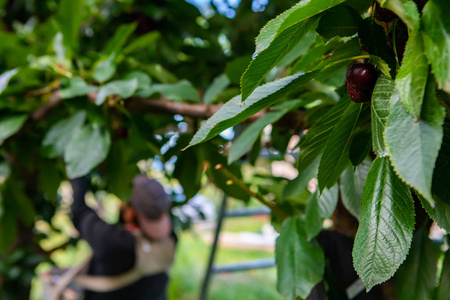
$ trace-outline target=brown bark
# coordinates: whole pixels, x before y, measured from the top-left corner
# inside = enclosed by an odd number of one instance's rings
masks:
[[[221,108],[221,104],[217,105],[207,104],[194,104],[179,102],[173,102],[162,97],[159,99],[151,99],[133,98],[125,101],[125,108],[131,111],[134,111],[145,114],[146,113],[155,113],[159,112],[163,113],[178,114],[188,117],[199,118],[208,118],[210,117]]]

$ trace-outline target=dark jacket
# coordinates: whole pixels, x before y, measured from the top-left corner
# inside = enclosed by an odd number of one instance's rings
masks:
[[[125,229],[117,225],[109,224],[100,219],[94,210],[88,207],[85,202],[84,197],[89,185],[84,177],[72,180],[73,194],[73,203],[71,207],[72,220],[75,227],[80,233],[81,237],[87,241],[93,250],[93,257],[88,272],[91,275],[116,275],[124,273],[128,271],[134,266],[136,257],[135,250],[135,238],[133,234]],[[138,281],[124,288],[110,292],[100,293],[88,291],[85,292],[85,300],[91,300],[135,299],[138,300],[163,300],[167,298],[166,293],[168,282],[168,273],[161,273],[142,278]]]

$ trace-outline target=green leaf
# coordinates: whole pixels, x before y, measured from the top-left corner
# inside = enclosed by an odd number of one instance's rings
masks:
[[[325,262],[324,253],[316,241],[308,242],[303,228],[305,225],[302,221],[296,218],[289,218],[283,222],[281,233],[276,242],[276,246],[275,251],[277,267],[277,289],[286,299],[294,300],[299,297],[304,298],[308,297],[313,287],[322,280],[324,274]]]
[[[373,152],[379,157],[383,157],[388,155],[384,138],[384,134],[386,125],[390,110],[390,103],[393,102],[395,97],[399,97],[398,93],[395,92],[395,88],[394,81],[383,75],[380,75],[377,80],[372,96],[371,109],[371,119],[372,141]]]
[[[300,173],[304,170],[322,153],[326,146],[329,137],[335,126],[340,120],[342,115],[351,103],[350,99],[348,97],[344,97],[336,104],[313,126],[309,130],[306,136],[302,138],[299,145],[300,149],[297,163],[297,167]]]
[[[57,23],[63,35],[63,43],[66,48],[74,50],[78,49],[78,40],[79,30],[82,20],[82,13],[84,1],[62,0],[60,3],[59,10],[56,16]]]
[[[294,6],[284,12],[268,22],[261,30],[259,34],[256,39],[256,46],[255,53],[257,54],[267,49],[278,34],[278,30],[283,22],[294,10],[305,5],[305,3],[299,2]]]
[[[120,26],[119,27],[116,31],[114,35],[109,41],[102,52],[106,55],[110,55],[117,52],[122,49],[129,37],[132,35],[136,28],[137,24],[135,23],[127,23],[129,24],[124,24]]]
[[[444,229],[448,232],[450,232],[450,203],[444,201],[440,199],[436,199],[434,207],[432,207],[427,200],[420,195],[418,195],[423,207],[427,212],[429,216],[433,219],[439,227]],[[448,185],[448,182],[445,183]]]
[[[286,30],[276,37],[268,48],[261,52],[253,59],[248,68],[242,76],[241,81],[242,100],[245,101],[255,89],[264,79],[271,69],[286,55],[292,50],[305,35],[309,31],[316,26],[318,18],[311,18]]]
[[[443,127],[443,140],[435,166],[433,175],[432,184],[432,194],[435,199],[439,199],[444,202],[450,204],[450,185],[448,184],[450,181],[450,119],[446,117]]]
[[[424,55],[423,43],[421,35],[419,34],[412,34],[409,38],[406,47],[403,60],[395,81],[396,87],[399,92],[401,100],[409,113],[413,115],[418,119],[420,115],[427,81],[428,67],[428,63],[425,54]]]
[[[16,238],[17,228],[16,219],[15,221],[14,214],[10,213],[8,214],[4,214],[4,215],[0,217],[0,253],[6,253],[7,251],[14,242]]]
[[[177,160],[175,164],[175,168],[173,172],[173,176],[178,179],[182,187],[187,200],[191,199],[197,194],[201,187],[201,182],[203,171],[203,161],[204,163],[203,151],[198,151],[202,149],[200,147],[196,149],[190,149],[183,151],[177,156]]]
[[[228,164],[232,163],[240,158],[251,149],[263,130],[266,126],[273,123],[277,121],[290,110],[302,103],[298,100],[295,100],[284,103],[281,109],[273,112],[268,113],[254,122],[245,129],[233,143],[230,149],[228,156]]]
[[[93,73],[93,78],[98,82],[102,83],[112,78],[116,71],[116,66],[114,62],[114,55],[110,55],[109,57],[104,57],[99,60],[94,66]]]
[[[159,64],[148,65],[144,66],[145,69],[150,75],[158,80],[163,83],[176,83],[178,80],[176,76],[172,73]]]
[[[414,209],[414,203],[408,188],[396,175],[389,162],[389,158],[385,157],[375,160],[365,182],[361,204],[360,224],[356,236],[352,255],[355,269],[369,291],[374,286],[387,280],[392,277],[397,269],[405,259],[411,242],[415,222]]]
[[[422,226],[414,235],[410,252],[404,264],[400,267],[396,277],[397,296],[399,300],[425,300],[430,299],[434,289],[439,251],[432,241],[428,237],[428,232]]]
[[[4,161],[0,161],[0,187],[2,183],[3,184],[4,181],[8,179],[11,173],[11,167],[9,163],[5,160]],[[2,210],[1,203],[1,197],[0,200],[0,216],[2,215],[1,208]]]
[[[450,2],[446,0],[432,0],[427,2],[423,10],[422,18],[423,28],[423,38],[425,53],[432,67],[432,69],[437,81],[439,89],[445,90],[446,92],[450,93],[450,20],[448,17],[448,13],[450,10]]]
[[[213,80],[212,84],[206,89],[204,96],[204,102],[207,103],[213,103],[220,94],[230,85],[230,81],[227,76],[226,74],[221,74]]]
[[[370,130],[361,130],[353,135],[351,139],[350,147],[349,152],[349,157],[353,165],[353,166],[357,166],[362,163],[369,154],[371,149],[371,140],[372,138]]]
[[[53,40],[52,46],[58,60],[66,67],[70,67],[70,63],[67,59],[67,50],[65,46],[64,45],[63,38],[63,34],[59,31],[55,36]]]
[[[248,56],[242,56],[235,59],[231,61],[226,64],[225,73],[230,81],[230,82],[235,84],[239,84],[243,73],[246,71],[247,67],[251,61],[252,57],[250,55]]]
[[[305,169],[294,179],[288,182],[288,183],[283,191],[282,197],[284,199],[301,194],[306,188],[311,179],[317,175],[318,168],[320,160],[320,157],[319,157]]]
[[[394,169],[405,182],[412,186],[432,204],[431,190],[433,171],[435,163],[441,143],[443,132],[442,126],[445,116],[444,108],[440,106],[435,97],[435,82],[431,77],[428,82],[420,120],[417,121],[415,117],[409,114],[398,97],[391,98],[391,111],[388,118],[385,134],[385,139]]]
[[[131,156],[135,153],[135,149],[129,145],[130,141],[124,140],[122,141],[117,141],[111,145],[111,150],[108,155],[107,160],[107,171],[105,175],[108,191],[114,194],[119,198],[123,200],[129,199],[132,191],[132,183],[133,179],[139,172],[137,165],[133,162],[131,162]]]
[[[129,54],[137,50],[141,49],[145,49],[156,42],[156,40],[160,38],[160,32],[156,31],[152,31],[139,37],[134,40],[128,45],[126,47],[123,51],[124,54]]]
[[[106,84],[100,88],[95,101],[96,105],[101,105],[109,95],[117,95],[124,99],[131,97],[137,89],[138,85],[138,79],[136,78],[125,80],[118,80],[112,81]]]
[[[62,181],[65,180],[65,177],[61,171],[60,164],[56,164],[54,161],[47,159],[41,159],[37,162],[38,176],[38,186],[46,200],[52,203],[57,203],[59,194],[58,193],[58,189]],[[38,213],[43,215],[43,219],[46,220],[46,218],[51,218],[51,212],[46,212],[44,213],[40,212],[38,207]]]
[[[20,220],[27,226],[33,225],[36,216],[36,212],[34,208],[32,200],[25,194],[24,186],[20,181],[14,180],[9,180],[5,185],[5,197],[8,197],[9,203],[8,212],[13,211],[16,215],[16,219]]]
[[[9,116],[3,117],[0,121],[0,147],[6,139],[10,137],[16,133],[21,129],[28,117],[28,116],[23,114],[21,115]]]
[[[138,71],[132,71],[134,72],[127,73],[123,78],[127,80],[135,78],[137,81],[137,88],[138,90],[146,88],[148,88],[152,82],[150,76],[145,73],[146,72]]]
[[[362,109],[363,105],[364,104],[352,102],[344,112],[339,120],[334,127],[322,156],[319,167],[318,176],[319,189],[322,191],[327,187],[329,188],[335,184],[343,171],[348,165],[350,163],[349,156],[350,141],[352,133],[356,125]]]
[[[266,126],[275,122],[283,116],[285,112],[281,111],[282,112],[272,112],[265,115],[257,120],[246,128],[233,143],[228,154],[228,164],[233,163],[247,153],[252,147],[259,137],[261,133]]]
[[[61,120],[54,124],[46,134],[44,138],[42,143],[43,151],[46,157],[51,158],[55,158],[63,154],[72,137],[76,135],[77,131],[81,128],[86,118],[86,114],[84,111],[80,111],[67,118]]]
[[[306,54],[310,48],[315,42],[315,38],[317,37],[317,33],[313,30],[312,30],[305,34],[305,35],[289,53],[287,54],[277,63],[276,68],[285,68],[292,64],[294,62],[300,57]]]
[[[298,3],[295,7],[295,9],[291,11],[281,24],[278,30],[278,34],[289,28],[299,23],[309,19],[335,6],[344,2],[346,0],[311,0],[309,1],[302,1]]]
[[[0,75],[0,94],[5,90],[8,85],[9,82],[12,77],[17,74],[18,70],[17,68],[5,72]]]
[[[367,158],[364,162],[356,167],[351,166],[346,169],[342,174],[340,180],[340,190],[341,194],[342,202],[345,207],[355,218],[360,219],[360,215],[361,203],[363,192],[363,187],[372,164],[372,162]]]
[[[307,203],[305,213],[305,230],[308,240],[314,238],[321,230],[323,226],[323,221],[329,218],[332,214],[337,204],[338,200],[338,196],[339,190],[337,184],[330,189],[325,189],[319,197],[318,191],[311,195]]]
[[[420,16],[416,5],[413,1],[409,0],[377,0],[383,8],[387,8],[396,14],[407,26],[412,32],[418,32],[420,25]]]
[[[235,97],[222,106],[220,110],[207,120],[197,132],[191,141],[188,147],[192,146],[210,139],[221,133],[224,130],[235,125],[261,110],[273,104],[289,91],[311,80],[318,72],[312,72],[305,74],[298,74],[287,77],[274,82],[269,83],[259,87],[255,91],[246,101],[242,102],[240,96]]]
[[[208,176],[220,190],[221,189],[227,196],[242,200],[246,202],[250,200],[250,197],[247,191],[243,189],[240,185],[230,181],[230,178],[222,171],[225,169],[231,173],[237,178],[243,178],[240,166],[236,164],[230,165],[226,165],[226,159],[222,155],[217,152],[217,149],[207,149],[206,153],[211,164],[211,166],[208,170]],[[220,169],[215,167],[219,165],[223,166]]]
[[[152,88],[151,83],[152,81],[149,75],[144,72],[140,71],[134,71],[129,73],[124,76],[124,79],[127,80],[135,78],[137,81],[137,88],[135,92],[135,96],[145,98],[147,98],[154,94],[158,92]]]
[[[311,64],[314,70],[323,70],[315,79],[323,82],[325,80],[335,75],[337,71],[341,70],[343,68],[347,69],[348,64],[354,60],[358,58],[354,56],[360,56],[361,52],[361,47],[358,37],[353,38],[348,40],[344,40],[338,39],[339,42],[333,46],[332,40],[328,41],[326,45],[330,44],[329,47],[325,47],[325,51],[324,56],[321,57],[319,61],[313,62]],[[345,79],[345,71],[342,80],[339,84],[340,86]]]
[[[442,268],[441,276],[440,277],[440,281],[436,291],[436,296],[433,300],[446,300],[450,294],[450,251],[447,251],[445,257]]]
[[[89,85],[81,78],[82,77],[76,76],[70,79],[70,85],[68,88],[62,89],[60,91],[60,95],[62,99],[66,99],[84,96],[92,92],[98,91],[96,90],[99,89],[95,86]]]
[[[372,18],[367,18],[359,24],[358,36],[360,39],[363,46],[367,48],[367,51],[372,55],[377,56],[384,60],[388,65],[392,73],[391,75],[395,77],[396,64],[395,55],[393,51],[387,44],[387,40],[385,32],[382,26],[375,23]]]
[[[366,11],[372,4],[373,6],[373,1],[369,0],[347,0],[345,3],[345,5],[347,5],[353,8],[359,12],[362,13]]]
[[[184,100],[192,100],[196,102],[200,101],[199,95],[197,91],[193,85],[189,81],[185,80],[182,80],[177,83],[173,84],[154,84],[152,87],[157,91],[163,94],[167,98],[173,101],[180,102]]]
[[[357,11],[350,7],[345,5],[341,5],[336,7],[329,10],[323,14],[321,18],[318,26],[316,30],[322,36],[327,39],[331,39],[335,36],[345,37],[355,35],[358,31],[358,25],[361,20],[361,17]]]
[[[370,55],[370,57],[369,62],[375,65],[377,69],[381,71],[381,73],[391,79],[392,77],[391,73],[392,71],[388,64],[380,57],[374,55]]]
[[[84,125],[73,137],[68,144],[64,154],[64,159],[66,163],[66,171],[69,178],[76,178],[85,175],[106,158],[108,154],[111,142],[110,136],[109,132],[96,125]]]

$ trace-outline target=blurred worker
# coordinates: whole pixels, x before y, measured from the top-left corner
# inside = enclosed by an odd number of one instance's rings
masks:
[[[85,177],[72,180],[73,194],[73,203],[71,207],[72,220],[81,237],[87,241],[93,250],[93,256],[89,263],[86,275],[77,276],[75,282],[84,288],[85,300],[100,299],[129,299],[162,300],[167,299],[166,294],[169,279],[168,271],[173,261],[176,242],[176,237],[173,231],[169,214],[170,204],[170,199],[159,182],[144,175],[139,175],[134,178],[131,198],[129,203],[121,209],[121,219],[125,226],[108,224],[98,217],[95,211],[88,207],[85,202],[85,194],[88,189],[88,183]]]

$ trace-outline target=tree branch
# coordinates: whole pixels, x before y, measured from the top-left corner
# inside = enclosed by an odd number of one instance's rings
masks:
[[[283,220],[287,218],[288,216],[273,202],[267,199],[261,194],[257,192],[252,191],[248,185],[240,178],[239,178],[227,169],[222,166],[221,164],[215,166],[215,168],[222,172],[222,173],[245,191],[250,196],[255,198],[260,202],[268,207],[279,217]]]
[[[221,108],[224,104],[196,104],[180,102],[176,102],[169,100],[163,96],[158,99],[146,99],[134,97],[134,98],[124,100],[124,106],[127,110],[137,112],[141,114],[152,113],[179,114],[186,117],[205,119],[209,118]],[[51,95],[48,102],[43,105],[32,114],[32,118],[37,121],[43,119],[53,108],[62,103],[63,100],[60,95],[59,91],[54,91]],[[246,119],[246,122],[252,122],[260,118],[266,114],[268,110],[263,110]],[[90,93],[88,96],[89,101],[94,102],[96,97],[96,93]]]
[[[125,108],[131,111],[136,111],[142,113],[153,113],[157,112],[175,114],[179,114],[187,117],[200,118],[208,118],[210,117],[221,108],[222,104],[215,105],[209,104],[194,104],[179,102],[174,102],[167,99],[163,97],[153,100],[151,99],[133,98],[125,101]]]

